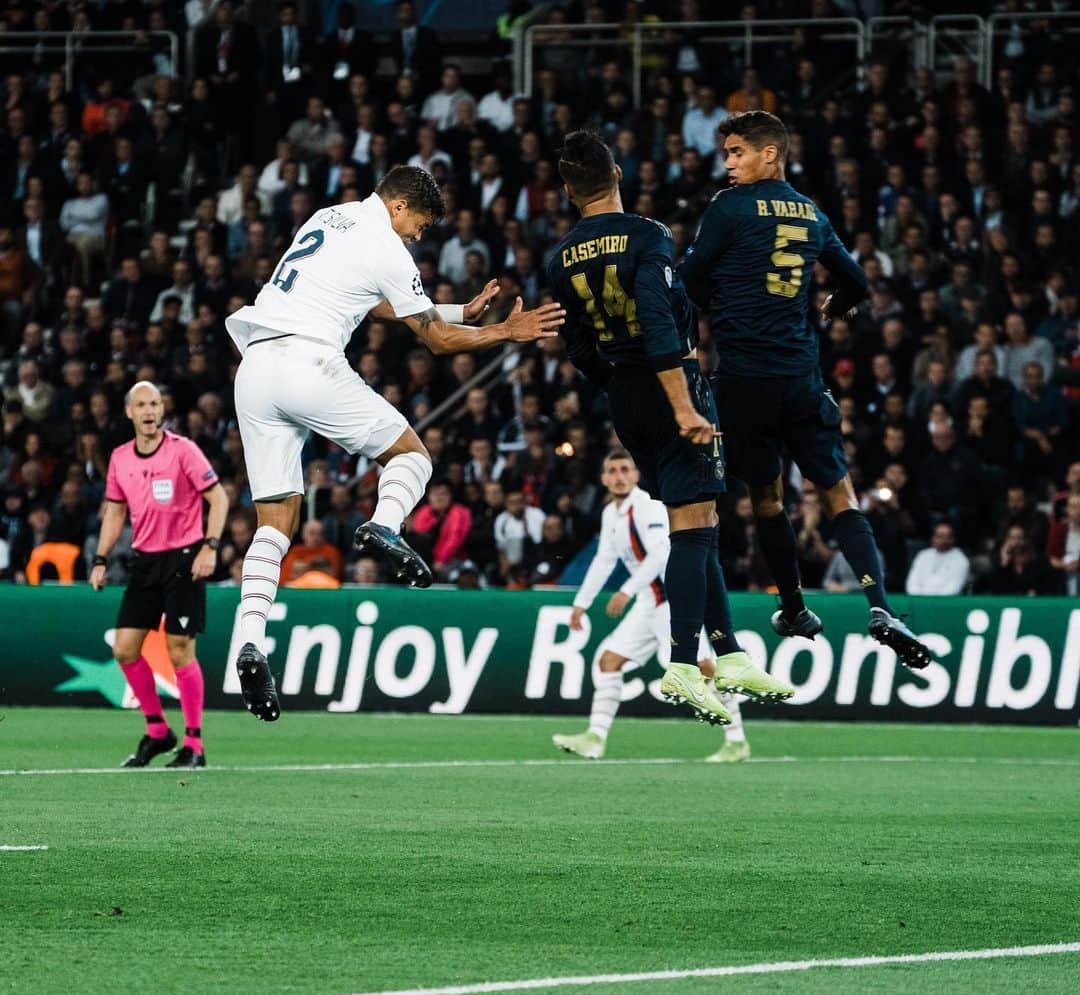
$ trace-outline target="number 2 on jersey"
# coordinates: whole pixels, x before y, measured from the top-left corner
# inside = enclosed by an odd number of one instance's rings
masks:
[[[271,279],[273,284],[280,288],[284,293],[290,292],[298,275],[297,269],[291,268],[285,273],[286,264],[295,261],[311,256],[317,252],[324,242],[324,232],[320,229],[316,229],[309,232],[300,239],[299,244],[304,247],[291,252],[281,260]]]
[[[610,317],[624,317],[628,333],[632,338],[641,334],[641,327],[636,318],[636,300],[627,295],[618,278],[616,264],[610,264],[605,267],[602,297],[604,310]],[[610,330],[600,311],[584,273],[574,273],[571,278],[571,282],[579,297],[585,302],[586,312],[590,317],[600,341],[611,341],[614,337],[614,332]]]
[[[781,273],[769,272],[766,276],[766,289],[769,293],[788,298],[795,297],[801,285],[805,261],[799,253],[783,251],[792,242],[806,242],[810,239],[808,227],[777,224],[773,253],[770,258],[773,265],[779,268],[790,268],[791,272],[786,281]]]

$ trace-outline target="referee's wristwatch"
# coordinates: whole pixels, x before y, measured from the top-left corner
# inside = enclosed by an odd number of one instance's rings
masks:
[[[204,539],[203,545],[209,546],[212,550],[217,551],[220,546],[220,538],[208,537]]]

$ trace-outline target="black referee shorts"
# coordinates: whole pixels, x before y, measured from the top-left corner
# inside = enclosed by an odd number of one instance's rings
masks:
[[[190,569],[201,546],[194,545],[173,550],[151,553],[135,552],[128,585],[124,593],[117,621],[117,628],[157,629],[164,613],[166,633],[176,635],[193,636],[204,631],[206,608],[205,581],[194,581]]]

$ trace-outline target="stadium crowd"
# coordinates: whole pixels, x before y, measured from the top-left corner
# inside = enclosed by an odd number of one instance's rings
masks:
[[[726,181],[715,128],[729,113],[760,107],[780,114],[792,132],[787,178],[826,209],[841,239],[869,274],[872,292],[853,319],[821,327],[821,365],[838,401],[853,475],[886,560],[889,587],[919,593],[1080,594],[1080,388],[1059,382],[1080,366],[1080,125],[1074,92],[1080,78],[1070,47],[1037,24],[1003,46],[992,88],[979,86],[972,63],[959,58],[944,78],[910,65],[902,45],[873,53],[858,75],[838,47],[811,26],[744,59],[743,45],[706,45],[694,31],[669,30],[649,49],[642,107],[633,107],[627,47],[569,47],[562,26],[579,21],[700,20],[708,5],[698,0],[551,4],[538,20],[551,28],[537,49],[533,97],[515,96],[509,64],[464,76],[450,40],[419,24],[410,0],[396,4],[397,29],[374,38],[341,2],[334,22],[314,31],[315,12],[280,2],[266,20],[227,0],[62,2],[7,0],[0,7],[5,46],[26,30],[138,30],[126,55],[81,53],[69,88],[60,56],[32,45],[0,56],[0,369],[4,398],[0,472],[0,577],[24,582],[34,548],[52,540],[86,549],[73,571],[83,577],[100,519],[109,451],[132,434],[122,399],[136,379],[163,386],[168,429],[194,438],[220,473],[231,507],[216,580],[235,582],[254,528],[230,386],[237,361],[222,319],[258,294],[298,226],[319,206],[365,197],[395,162],[428,168],[444,189],[447,216],[414,247],[427,292],[437,303],[468,300],[493,276],[501,286],[489,318],[501,319],[519,294],[529,307],[545,300],[545,256],[574,223],[554,165],[563,135],[582,125],[602,131],[616,151],[627,209],[666,221],[683,253],[707,202]],[[571,367],[558,339],[508,356],[492,387],[473,387],[443,417],[427,417],[494,356],[433,357],[397,324],[369,320],[348,349],[359,375],[419,425],[436,467],[427,501],[408,522],[409,538],[445,579],[463,586],[553,583],[599,528],[598,462],[611,442],[605,403]],[[314,568],[356,584],[380,580],[375,561],[354,556],[350,537],[374,505],[376,470],[316,438],[306,448],[308,489],[300,539],[283,565],[283,584]],[[835,549],[817,495],[791,472],[789,496],[805,585],[843,591],[859,584]],[[768,586],[747,497],[733,490],[721,516],[728,583],[737,590]],[[741,4],[741,17],[828,17],[829,0]],[[193,70],[189,85],[176,73],[158,30],[177,31]],[[701,321],[701,363],[711,366],[707,323]],[[811,296],[819,304],[829,289],[816,271]],[[123,580],[126,561],[115,556],[109,574]],[[911,4],[876,4],[902,14]]]

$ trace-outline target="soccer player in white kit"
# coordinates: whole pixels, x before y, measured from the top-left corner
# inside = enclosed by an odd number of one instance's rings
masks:
[[[482,350],[506,341],[526,342],[557,334],[564,311],[555,303],[524,313],[519,299],[506,321],[478,328],[461,324],[480,317],[497,288],[493,281],[469,304],[437,307],[426,297],[417,268],[406,246],[443,215],[442,195],[432,176],[421,168],[402,166],[389,171],[368,199],[320,209],[302,226],[253,305],[241,308],[225,320],[227,329],[242,356],[235,383],[236,411],[259,525],[243,564],[240,625],[243,644],[236,662],[245,704],[260,719],[273,722],[281,715],[275,684],[262,650],[268,614],[276,596],[281,562],[297,529],[304,486],[300,454],[309,431],[315,431],[352,453],[362,453],[382,465],[377,505],[370,521],[357,529],[356,544],[384,556],[395,575],[418,587],[430,586],[431,570],[399,535],[404,520],[422,498],[433,469],[428,452],[402,414],[366,385],[349,364],[343,351],[356,327],[370,314],[403,321],[435,354]]]
[[[605,612],[612,618],[624,617],[603,642],[587,732],[574,735],[557,734],[552,737],[557,748],[591,759],[600,759],[605,752],[606,740],[621,702],[624,673],[648,662],[654,654],[665,669],[670,661],[670,608],[662,582],[670,549],[667,509],[638,486],[639,475],[630,453],[616,448],[604,460],[601,479],[611,500],[604,509],[597,552],[574,599],[570,627],[580,631],[583,614],[588,610],[620,559],[630,576],[608,601]],[[714,709],[728,733],[723,748],[706,759],[713,762],[734,762],[749,757],[738,703],[742,696],[723,694]],[[715,673],[715,653],[702,630],[698,654],[699,665],[708,681]]]

